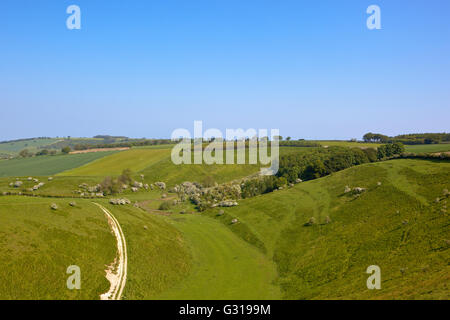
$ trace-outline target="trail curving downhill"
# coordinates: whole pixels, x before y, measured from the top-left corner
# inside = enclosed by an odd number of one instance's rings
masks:
[[[117,240],[117,245],[118,255],[112,263],[106,270],[106,277],[110,283],[110,288],[107,292],[100,295],[100,300],[120,300],[126,283],[127,275],[127,250],[125,238],[124,234],[119,223],[109,210],[97,203],[93,202],[96,205],[104,212],[107,218],[112,231],[115,236]]]

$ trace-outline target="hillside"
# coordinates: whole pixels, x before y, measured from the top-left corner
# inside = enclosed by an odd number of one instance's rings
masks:
[[[209,215],[218,219],[242,237],[259,248],[276,262],[279,274],[278,283],[282,289],[284,299],[366,299],[370,298],[383,299],[429,298],[449,299],[450,268],[448,262],[450,258],[450,238],[449,219],[446,207],[448,196],[442,195],[450,186],[450,163],[416,160],[397,160],[359,166],[319,179],[300,184],[292,188],[242,201],[238,207],[225,209],[225,215],[217,216],[217,210],[209,211]],[[371,265],[379,265],[382,273],[382,291],[367,290],[365,269]],[[360,196],[343,193],[346,186],[367,188]],[[305,225],[311,218],[315,218],[316,224],[309,226]],[[229,222],[236,217],[241,223],[233,225]],[[326,224],[327,215],[331,222]]]
[[[113,262],[116,252],[116,244],[105,217],[99,208],[87,200],[77,200],[75,208],[68,205],[73,200],[18,197],[0,197],[0,290],[0,299],[98,299],[100,294],[108,291],[109,284],[105,277],[105,268]],[[178,231],[167,223],[155,219],[132,207],[114,207],[112,210],[119,220],[126,235],[129,248],[129,275],[123,299],[147,297],[175,284],[189,271],[191,262],[187,248]],[[80,267],[82,277],[81,290],[68,290],[66,286],[67,275],[66,270],[69,265],[76,265]],[[50,208],[50,203],[58,204],[58,211]]]
[[[31,139],[25,139],[13,141],[6,141],[0,142],[0,158],[2,155],[7,156],[14,156],[18,154],[21,150],[26,149],[32,152],[36,152],[40,148],[46,147],[50,147],[63,139],[51,138],[33,138]]]

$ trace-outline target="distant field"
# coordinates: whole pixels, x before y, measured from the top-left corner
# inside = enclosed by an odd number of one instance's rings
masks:
[[[450,151],[450,143],[448,144],[438,144],[418,145],[406,145],[405,147],[407,152],[421,153],[438,152],[445,152]]]
[[[95,153],[68,155],[43,156],[21,159],[15,159],[0,161],[0,177],[36,175],[41,176],[53,175],[60,172],[81,166],[97,159],[111,155],[116,152],[99,152]]]
[[[105,265],[111,264],[116,254],[116,245],[114,237],[111,233],[106,219],[101,211],[88,201],[79,200],[76,207],[70,207],[68,200],[16,197],[0,197],[0,299],[99,299],[99,295],[109,290],[109,283],[105,277]],[[66,271],[69,265],[76,265],[81,268],[82,290],[67,290],[66,281],[69,276]],[[60,207],[56,212],[50,208],[50,203],[55,203]]]
[[[313,141],[319,143],[323,146],[333,146],[350,147],[369,148],[377,148],[382,144],[374,143],[352,142],[348,141],[341,141],[333,140],[329,141],[323,140],[319,140],[321,141]]]
[[[385,162],[354,167],[323,178],[299,184],[292,188],[241,201],[238,207],[224,209],[226,213],[218,218],[216,208],[207,214],[220,220],[234,232],[258,247],[276,262],[281,275],[277,282],[281,285],[284,299],[449,299],[450,255],[450,233],[446,201],[442,191],[450,188],[450,163],[424,160],[394,160]],[[366,290],[366,268],[371,265],[381,266],[382,290]],[[359,198],[344,193],[345,186],[368,188]],[[312,226],[305,225],[311,218],[315,218],[316,224]],[[241,222],[235,225],[229,225],[232,218],[236,218]],[[326,224],[327,215],[331,222]]]
[[[21,141],[4,143],[0,143],[0,154],[7,154],[14,155],[18,153],[23,149],[27,149],[32,152],[36,152],[39,147],[48,146],[63,139],[52,138],[50,139],[33,139]]]

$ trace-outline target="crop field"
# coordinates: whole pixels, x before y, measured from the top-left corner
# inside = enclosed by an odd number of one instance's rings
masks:
[[[0,177],[7,177],[32,175],[47,176],[56,174],[63,171],[78,167],[95,160],[113,154],[112,150],[107,152],[100,152],[83,154],[65,155],[43,156],[19,159],[4,160],[0,162]]]
[[[110,156],[90,163],[84,166],[63,172],[59,175],[70,176],[96,176],[117,175],[121,174],[124,169],[129,169],[135,172],[139,172],[149,166],[169,157],[170,159],[170,149],[142,148],[138,148],[120,152]]]
[[[419,298],[448,299],[450,268],[448,264],[450,257],[450,232],[448,228],[449,219],[447,214],[445,192],[450,186],[450,163],[420,160],[397,160],[381,163],[364,165],[342,171],[323,178],[300,184],[292,188],[242,201],[238,207],[226,209],[226,213],[218,218],[216,209],[208,214],[221,221],[237,234],[259,248],[274,260],[280,273],[278,281],[283,293],[283,299],[396,299]],[[384,285],[382,290],[370,291],[365,286],[366,268],[371,265],[380,265]],[[365,192],[359,196],[344,193],[345,186],[366,188]],[[235,225],[228,223],[234,217],[241,222]],[[316,222],[312,225],[306,225],[312,216]]]

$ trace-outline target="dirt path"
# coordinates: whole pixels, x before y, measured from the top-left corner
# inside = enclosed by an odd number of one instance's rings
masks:
[[[110,283],[110,288],[107,292],[100,295],[100,300],[120,300],[122,295],[123,290],[125,286],[127,277],[127,250],[125,238],[122,230],[119,223],[109,210],[97,203],[93,202],[96,205],[104,212],[107,218],[112,231],[115,236],[117,240],[117,256],[110,266],[106,270],[106,277]]]

